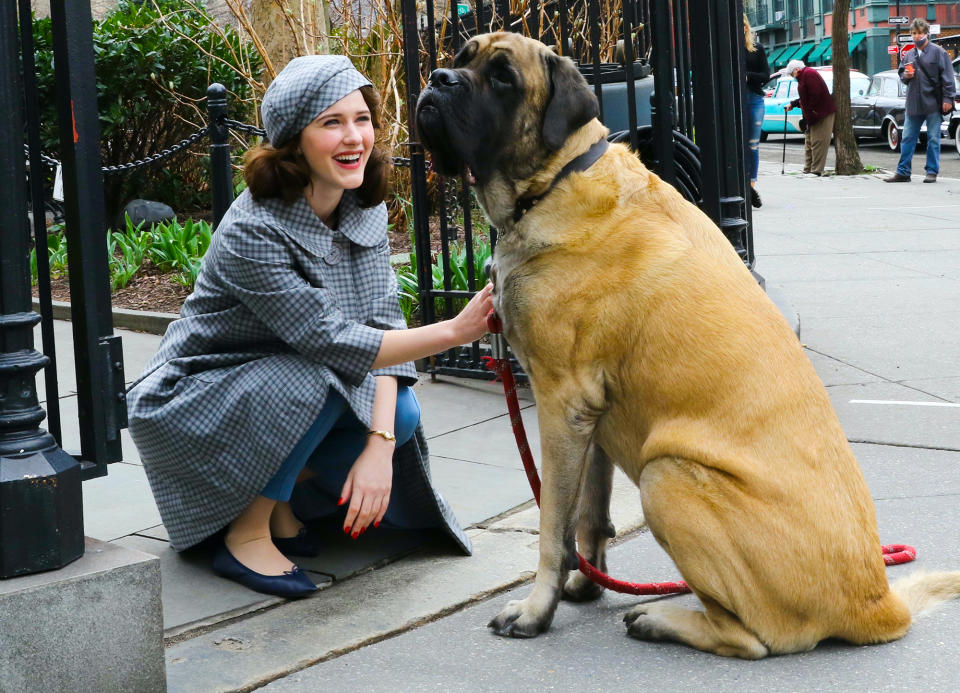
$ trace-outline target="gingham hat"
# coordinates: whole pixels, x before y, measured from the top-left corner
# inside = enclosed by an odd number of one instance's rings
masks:
[[[275,147],[280,147],[303,129],[319,114],[356,89],[372,84],[352,64],[348,57],[333,55],[310,55],[296,58],[289,62],[267,89],[261,104],[261,113],[268,140]]]

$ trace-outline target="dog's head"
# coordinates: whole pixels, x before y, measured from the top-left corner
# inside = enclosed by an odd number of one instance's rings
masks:
[[[483,185],[497,173],[513,181],[528,179],[550,155],[560,149],[570,134],[599,115],[596,98],[571,60],[558,56],[540,42],[517,34],[500,32],[478,36],[466,43],[456,56],[452,67],[435,70],[418,100],[416,122],[420,138],[432,154],[435,170],[448,175],[462,174],[467,167],[478,184]]]

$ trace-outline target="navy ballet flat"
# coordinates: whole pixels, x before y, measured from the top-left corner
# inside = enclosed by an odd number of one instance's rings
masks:
[[[238,561],[223,544],[215,555],[213,562],[213,570],[218,575],[236,582],[257,592],[289,598],[305,597],[318,589],[309,577],[298,567],[279,575],[264,575],[251,570]]]
[[[281,538],[273,537],[272,541],[279,551],[285,555],[308,557],[314,557],[320,554],[322,546],[322,538],[304,526],[300,530],[296,536],[287,538]]]

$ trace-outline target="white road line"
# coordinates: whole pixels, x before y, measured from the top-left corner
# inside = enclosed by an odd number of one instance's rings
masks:
[[[908,206],[884,207],[870,207],[867,209],[876,210],[893,210],[897,211],[911,209],[922,209],[947,208],[960,207],[960,204],[953,204],[949,205],[928,205]]]
[[[960,403],[940,402],[914,401],[877,400],[851,400],[848,402],[855,404],[870,404],[893,405],[920,406],[947,407],[956,408],[960,408]]]

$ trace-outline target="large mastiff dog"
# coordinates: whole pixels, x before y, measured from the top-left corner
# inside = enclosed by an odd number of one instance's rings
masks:
[[[598,597],[601,591],[577,572],[576,548],[602,570],[613,529],[608,515],[613,464],[618,466],[638,485],[648,526],[702,603],[704,611],[683,609],[665,602],[640,604],[625,615],[629,634],[642,639],[679,641],[716,654],[751,658],[810,650],[825,637],[875,644],[900,638],[909,630],[912,612],[960,592],[960,572],[913,576],[891,589],[887,581],[871,496],[824,389],[791,329],[712,221],[651,172],[623,145],[613,145],[591,163],[608,132],[597,119],[596,99],[570,60],[558,57],[541,43],[512,34],[496,33],[472,38],[456,57],[452,69],[435,70],[418,103],[417,126],[438,170],[450,174],[468,171],[484,211],[500,233],[494,264],[495,304],[510,343],[530,377],[539,415],[543,474],[539,567],[531,596],[509,604],[490,624],[497,634],[529,638],[548,628],[561,594],[576,601]]]

